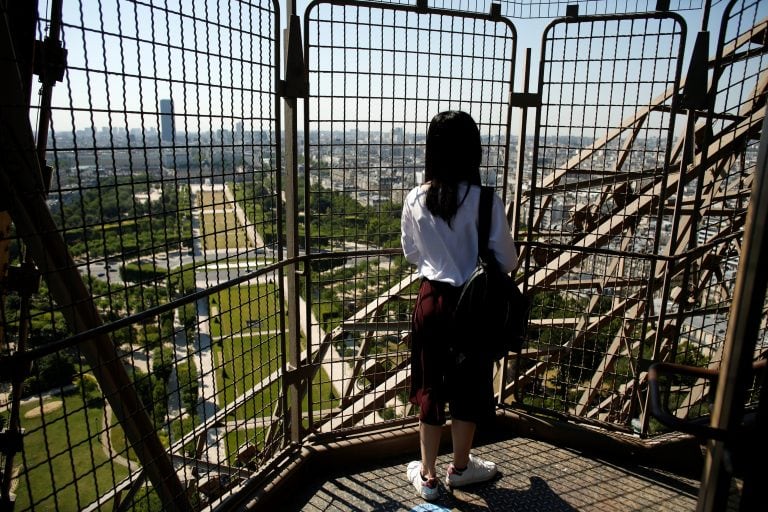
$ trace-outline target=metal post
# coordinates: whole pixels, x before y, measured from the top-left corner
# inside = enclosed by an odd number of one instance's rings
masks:
[[[768,171],[768,116],[763,122],[759,149],[749,207],[745,224],[744,240],[734,293],[734,298],[731,305],[719,380],[710,425],[714,428],[730,432],[739,425],[744,412],[745,387],[749,384],[746,379],[750,373],[756,341],[762,319],[768,279],[768,269],[764,262],[768,255],[768,233],[764,230],[768,219],[768,182],[765,178]],[[697,508],[697,512],[711,512],[725,510],[728,498],[732,469],[729,459],[730,440],[720,441],[710,440],[708,443]]]
[[[284,104],[285,173],[286,233],[287,256],[290,261],[299,257],[298,202],[297,143],[297,127],[298,123],[297,100],[305,94],[300,22],[296,12],[295,0],[288,0],[288,24],[284,32],[284,37],[286,78],[281,87]],[[289,430],[289,438],[292,443],[298,443],[304,435],[301,414],[301,405],[304,387],[308,387],[300,367],[301,316],[299,294],[300,281],[299,276],[299,264],[295,262],[285,266],[286,279],[288,328],[286,368],[284,384],[287,395],[287,406],[286,411]]]

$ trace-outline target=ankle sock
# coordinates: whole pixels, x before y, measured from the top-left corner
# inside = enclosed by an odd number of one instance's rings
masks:
[[[425,482],[432,480],[437,478],[431,478],[426,476],[422,473],[420,473],[421,480],[424,482]]]

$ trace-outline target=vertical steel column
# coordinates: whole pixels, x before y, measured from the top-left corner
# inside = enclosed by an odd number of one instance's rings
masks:
[[[542,100],[538,91],[530,93],[531,69],[531,48],[526,48],[524,56],[522,85],[523,93],[510,93],[510,107],[518,107],[522,110],[518,134],[516,179],[514,192],[511,202],[511,211],[507,212],[507,216],[513,236],[517,241],[521,227],[521,208],[523,200],[523,181],[525,164],[528,112],[528,108],[539,108]],[[498,403],[503,404],[506,399],[505,390],[507,386],[509,358],[505,357],[502,362]],[[521,365],[521,354],[517,354],[512,363],[515,367],[514,377],[517,378]],[[517,386],[514,389],[514,394],[517,401],[522,401],[520,394],[521,387]],[[520,261],[524,258],[523,252],[518,245]],[[523,292],[527,292],[527,280],[522,283],[524,287]],[[526,252],[530,251],[530,245],[523,248]]]
[[[61,67],[57,70],[52,69],[47,62],[43,62],[45,67],[41,77],[42,86],[40,94],[40,111],[37,135],[37,146],[38,158],[42,170],[45,165],[45,161],[51,113],[51,104],[53,87],[56,81],[60,80],[64,71],[63,62]],[[62,0],[53,0],[51,8],[51,17],[49,33],[42,46],[45,50],[50,48],[62,51],[60,38],[62,9]],[[58,76],[52,76],[54,70],[59,72]],[[50,58],[50,54],[45,57]]]
[[[299,257],[298,202],[298,183],[297,162],[298,158],[297,137],[298,116],[297,111],[297,98],[306,96],[306,85],[299,18],[296,14],[296,0],[288,0],[288,24],[284,31],[286,80],[280,86],[284,102],[285,176],[285,208],[287,257],[292,262],[285,267],[286,277],[288,329],[286,369],[284,376],[284,388],[287,392],[287,406],[285,410],[288,417],[289,437],[292,443],[298,443],[303,435],[303,427],[301,419],[301,405],[304,388],[309,386],[300,366],[301,362],[301,306],[299,298],[299,264],[295,260]]]
[[[768,234],[764,228],[768,219],[768,137],[768,116],[763,121],[761,137],[752,190],[745,226],[743,249],[736,282],[733,301],[731,306],[719,379],[710,426],[731,433],[740,424],[744,411],[745,391],[762,318],[768,279],[768,269],[764,262],[768,255]],[[723,441],[709,440],[707,448],[697,507],[697,512],[711,512],[725,510],[728,498],[732,469],[729,459],[730,440]],[[763,431],[757,435],[766,435]]]
[[[539,108],[540,104],[540,97],[538,92],[531,94],[529,92],[531,76],[531,48],[526,48],[523,66],[524,74],[522,83],[523,87],[523,94],[517,94],[513,93],[510,104],[521,108],[521,116],[520,125],[518,133],[517,165],[515,191],[513,199],[513,211],[508,213],[508,219],[513,235],[517,236],[520,230],[521,216],[520,207],[522,203],[522,179],[524,174],[525,164],[526,143],[528,116],[528,108],[533,107]]]

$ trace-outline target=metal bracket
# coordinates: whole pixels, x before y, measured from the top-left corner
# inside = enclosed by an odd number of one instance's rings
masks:
[[[25,434],[25,429],[13,430],[3,429],[5,430],[0,431],[0,452],[7,456],[23,451],[23,438]]]
[[[7,276],[5,280],[5,286],[7,290],[15,291],[21,295],[28,296],[38,292],[41,279],[40,271],[31,263],[26,262],[19,266],[9,266]]]
[[[44,41],[39,40],[35,41],[35,55],[33,73],[39,76],[42,83],[47,83],[51,84],[62,81],[67,67],[67,59],[68,51],[62,47],[61,42],[46,37]]]
[[[686,109],[703,110],[707,109],[708,83],[708,70],[709,60],[708,56],[709,48],[709,31],[701,31],[697,35],[688,70],[688,76],[680,100],[681,107]]]
[[[15,352],[11,353],[5,352],[0,355],[0,375],[4,376],[0,378],[0,382],[7,382],[22,381],[31,374],[32,364],[31,360],[25,359],[20,352]]]
[[[670,9],[670,0],[657,0],[656,7],[656,11],[665,12],[669,11]]]
[[[306,365],[296,368],[288,364],[284,377],[285,385],[297,384],[303,381],[307,381],[312,378],[314,371],[312,365]]]
[[[577,4],[566,5],[566,17],[571,18],[577,18],[579,15],[579,5]]]
[[[286,69],[285,80],[280,80],[278,84],[278,93],[281,97],[288,98],[303,98],[307,96],[309,90],[307,78],[305,74],[305,66],[302,47],[300,20],[298,15],[292,15],[290,18],[287,39],[286,62]]]
[[[541,96],[537,93],[519,93],[511,92],[509,101],[511,106],[524,108],[533,107],[537,107],[541,106]]]
[[[492,19],[497,19],[501,18],[501,4],[499,3],[491,3],[490,8],[489,14]]]

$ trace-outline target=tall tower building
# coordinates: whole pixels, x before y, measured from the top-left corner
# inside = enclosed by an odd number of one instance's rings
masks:
[[[235,141],[238,142],[243,142],[244,138],[243,137],[244,134],[243,129],[243,123],[242,121],[238,121],[235,126]]]
[[[173,100],[169,99],[160,99],[161,128],[161,141],[172,143],[175,137],[174,113],[173,106]]]

